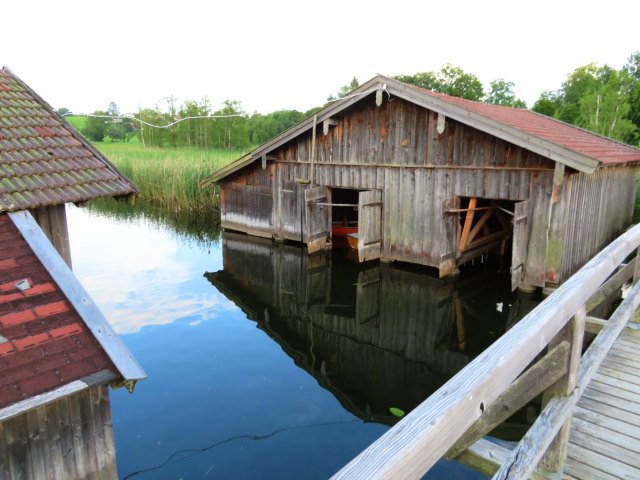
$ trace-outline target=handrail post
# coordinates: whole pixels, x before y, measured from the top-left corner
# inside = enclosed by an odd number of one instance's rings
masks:
[[[565,340],[571,343],[568,359],[569,364],[567,374],[547,390],[543,396],[543,406],[547,403],[552,396],[560,395],[567,396],[576,388],[583,346],[586,318],[585,306],[581,306],[571,320],[560,332],[550,344],[550,348],[560,342]],[[571,416],[562,427],[541,461],[541,468],[553,472],[559,472],[563,469],[566,459],[570,430]]]

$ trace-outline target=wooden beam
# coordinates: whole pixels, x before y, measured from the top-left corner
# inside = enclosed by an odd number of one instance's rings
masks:
[[[471,211],[477,212],[478,211],[483,211],[488,210],[495,207],[487,206],[489,207],[478,207],[473,209],[467,208],[452,209],[444,210],[444,213],[448,214],[459,213],[465,213]]]
[[[492,243],[506,236],[510,233],[507,231],[500,231],[502,232],[497,232],[470,242],[467,244],[466,249],[468,250]]]
[[[454,459],[476,441],[489,433],[516,412],[561,378],[568,371],[568,362],[569,342],[563,341],[550,350],[543,358],[525,372],[487,408],[483,415],[473,424],[445,455],[446,459]]]
[[[338,124],[338,120],[337,120],[333,118],[328,118],[323,121],[323,135],[325,136],[329,133],[331,125],[332,126],[334,126]]]
[[[466,241],[465,248],[470,245],[481,230],[486,224],[496,208],[492,207],[483,214],[476,224],[471,230]]]
[[[477,203],[477,197],[472,197],[469,201],[469,209],[468,209],[464,225],[463,230],[461,234],[459,245],[459,250],[464,252],[467,242],[467,238],[469,234],[473,222],[474,214]]]
[[[617,291],[619,291],[623,285],[633,277],[636,263],[636,258],[634,258],[626,265],[604,283],[592,297],[588,301],[585,306],[587,313],[594,309]]]
[[[564,340],[565,338],[571,342],[571,351],[569,357],[569,366],[568,371],[564,377],[554,386],[550,387],[545,395],[551,394],[567,396],[573,392],[576,386],[584,339],[586,313],[584,307],[580,307],[570,322],[569,327],[562,332],[559,337]],[[570,430],[570,420],[569,418],[560,429],[557,435],[544,456],[542,463],[543,468],[552,472],[560,472],[566,461]]]
[[[480,439],[472,445],[456,458],[456,461],[465,465],[488,476],[493,474],[497,471],[501,464],[509,458],[511,451],[504,447],[485,439]]]
[[[599,318],[590,316],[587,316],[585,320],[586,320],[585,327],[586,332],[594,334],[597,334],[607,325],[608,321],[604,319]]]

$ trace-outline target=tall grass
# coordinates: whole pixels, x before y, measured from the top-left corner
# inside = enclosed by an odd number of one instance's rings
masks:
[[[205,150],[181,148],[177,149],[150,147],[144,147],[139,143],[99,143],[95,146],[140,188],[139,201],[152,204],[175,212],[182,211],[208,211],[218,208],[217,188],[212,187],[202,188],[199,185],[200,180],[239,157],[243,152],[224,150]]]

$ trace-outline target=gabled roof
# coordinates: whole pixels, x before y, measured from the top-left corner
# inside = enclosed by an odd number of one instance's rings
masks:
[[[51,400],[69,393],[69,385],[86,383],[88,378],[100,378],[103,383],[119,378],[130,380],[143,379],[146,375],[103,317],[28,212],[0,213],[0,422],[10,414],[20,413],[20,404],[32,407],[34,398]],[[28,288],[22,291],[18,285],[24,280]]]
[[[27,209],[43,206],[82,201],[108,196],[127,196],[137,192],[135,185],[129,180],[63,118],[56,113],[53,108],[8,69],[4,67],[0,72],[0,212]]]
[[[391,97],[398,97],[438,113],[506,141],[583,172],[592,173],[600,166],[617,165],[640,162],[640,150],[613,140],[528,110],[497,106],[453,97],[403,83],[391,78],[379,75],[362,85],[348,96],[330,104],[318,112],[315,117],[319,124],[378,91],[384,92]],[[203,186],[218,182],[271,152],[282,145],[313,128],[314,117],[309,117],[232,163],[220,169],[200,182]]]

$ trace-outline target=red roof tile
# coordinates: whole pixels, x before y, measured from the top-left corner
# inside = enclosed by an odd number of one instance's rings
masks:
[[[413,86],[424,93],[521,131],[592,158],[606,165],[622,164],[640,161],[640,150],[630,146],[546,116],[529,110],[500,106],[458,98]]]
[[[81,378],[105,369],[117,373],[117,369],[85,325],[81,318],[62,293],[6,214],[0,214],[0,408],[59,387]],[[15,284],[26,278],[32,287],[24,291],[18,289]]]
[[[103,156],[88,143],[39,96],[7,69],[3,67],[0,71],[0,212],[28,209],[42,206],[88,200],[99,197],[128,195],[137,192],[136,187]]]

